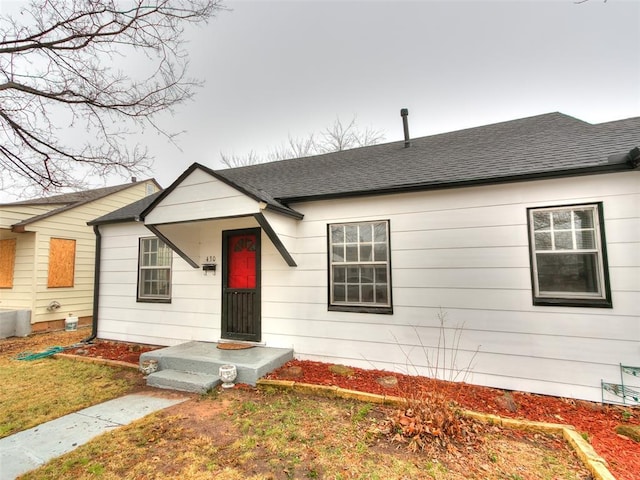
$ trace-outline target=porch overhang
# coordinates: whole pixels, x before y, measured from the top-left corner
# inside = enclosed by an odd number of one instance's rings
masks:
[[[293,267],[298,266],[286,244],[292,242],[280,236],[276,230],[265,214],[261,212],[226,217],[220,217],[162,224],[144,224],[147,228],[168,245],[193,268],[201,268],[204,263],[211,262],[207,257],[216,256],[207,247],[219,243],[219,239],[212,232],[234,228],[241,228],[253,226],[260,226],[288,266]]]

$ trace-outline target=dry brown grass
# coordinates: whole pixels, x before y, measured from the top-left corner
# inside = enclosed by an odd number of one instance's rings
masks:
[[[259,480],[296,478],[357,479],[389,479],[432,478],[440,480],[483,479],[531,480],[536,479],[588,479],[589,475],[561,440],[540,435],[512,433],[493,427],[486,431],[473,448],[438,455],[408,452],[380,433],[381,423],[393,412],[382,407],[351,401],[298,395],[294,393],[234,389],[191,400],[104,435],[43,467],[23,476],[23,480],[46,479],[175,479],[196,480],[213,478],[226,480],[245,479]]]
[[[140,382],[141,376],[134,371],[50,357],[33,361],[20,361],[15,359],[18,354],[28,352],[35,353],[43,351],[52,346],[68,346],[86,337],[90,334],[86,328],[75,332],[63,332],[19,338],[13,338],[0,340],[0,403],[0,438],[32,427],[61,416],[122,395],[134,389]]]

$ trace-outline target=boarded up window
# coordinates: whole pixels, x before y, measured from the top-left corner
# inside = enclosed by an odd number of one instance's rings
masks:
[[[48,288],[67,287],[74,287],[74,282],[75,256],[76,244],[75,240],[51,238],[50,243],[48,281]]]
[[[0,288],[13,288],[13,281],[15,261],[16,245],[16,239],[4,239],[0,241]]]

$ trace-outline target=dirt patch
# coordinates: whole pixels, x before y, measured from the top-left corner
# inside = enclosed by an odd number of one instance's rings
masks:
[[[276,396],[246,388],[218,392],[213,403],[210,398],[198,398],[173,407],[162,413],[164,419],[178,418],[183,441],[189,443],[195,438],[206,439],[207,445],[227,454],[227,460],[222,460],[223,454],[217,458],[218,467],[240,471],[242,475],[273,479],[304,478],[369,478],[370,469],[383,472],[382,478],[417,478],[417,472],[430,471],[435,479],[567,478],[588,480],[591,476],[560,437],[518,431],[504,430],[494,426],[478,426],[479,436],[472,446],[461,445],[418,452],[407,451],[403,444],[394,441],[379,428],[393,411],[389,408],[320,397],[283,394]],[[546,460],[558,467],[556,472],[542,472]],[[343,471],[335,468],[343,464]]]

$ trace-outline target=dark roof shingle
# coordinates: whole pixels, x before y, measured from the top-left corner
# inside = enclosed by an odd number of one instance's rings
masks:
[[[132,221],[138,221],[140,213],[143,211],[160,195],[161,191],[151,194],[139,200],[114,211],[104,215],[87,223],[89,225],[94,225]]]
[[[640,144],[640,117],[619,121],[593,125],[560,113],[551,113],[543,115],[413,139],[407,149],[402,141],[353,149],[328,154],[216,171],[220,175],[231,181],[251,185],[283,203],[323,197],[336,197],[378,191],[389,191],[413,188],[431,188],[475,182],[492,182],[519,177],[566,172],[606,165],[610,155],[626,153]]]
[[[293,202],[376,193],[443,188],[466,185],[495,183],[533,178],[568,176],[598,171],[612,167],[619,171],[625,168],[624,155],[640,145],[640,117],[598,124],[591,124],[557,112],[484,126],[412,139],[408,148],[401,141],[312,156],[215,171],[195,163],[163,193],[168,194],[191,170],[200,168],[275,209],[294,216],[301,215],[287,206]],[[150,201],[135,204],[91,222],[95,224],[135,219],[152,205]]]

